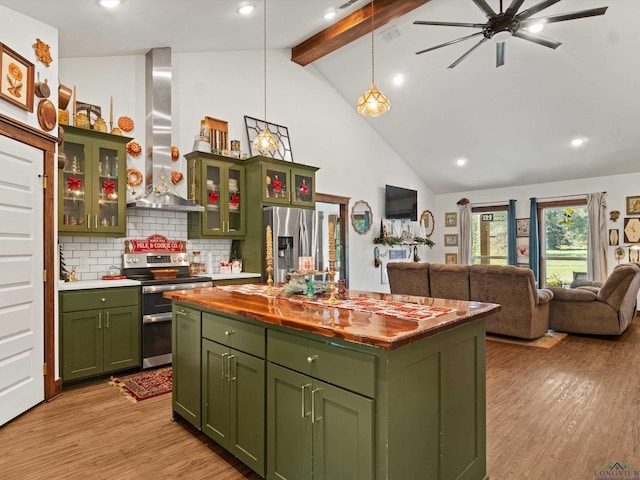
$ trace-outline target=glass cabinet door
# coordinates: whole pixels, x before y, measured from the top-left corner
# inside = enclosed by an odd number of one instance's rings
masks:
[[[243,169],[230,166],[228,170],[228,221],[226,231],[228,233],[243,233],[243,218],[242,211],[244,210],[242,200],[242,190],[244,187]]]
[[[263,176],[263,202],[289,204],[290,200],[289,194],[290,190],[290,169],[266,164],[262,166]]]
[[[221,182],[222,178],[222,166],[208,163],[206,167],[205,179],[206,181],[206,188],[204,200],[206,206],[204,214],[206,218],[206,230],[212,232],[221,232],[223,225],[221,206],[224,201]]]
[[[86,152],[84,144],[66,141],[64,148],[67,159],[63,172],[61,172],[59,187],[62,193],[59,208],[60,213],[59,224],[64,225],[64,229],[70,231],[84,231],[92,227],[88,224],[89,212],[89,208],[87,205],[90,200],[84,196],[87,189],[87,182],[90,177],[87,172]]]
[[[292,204],[303,206],[313,206],[315,203],[315,195],[314,174],[312,173],[300,170],[292,170],[293,188],[294,192],[293,193]]]
[[[98,147],[97,157],[98,161],[96,170],[93,175],[97,180],[97,188],[94,189],[94,205],[97,205],[96,213],[93,226],[95,230],[107,230],[120,227],[119,222],[125,220],[119,218],[118,210],[120,201],[124,201],[124,190],[120,188],[119,173],[119,164],[118,151],[114,149],[102,147]]]

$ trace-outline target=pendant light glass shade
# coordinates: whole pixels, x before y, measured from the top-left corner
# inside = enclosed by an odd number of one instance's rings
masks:
[[[387,113],[391,108],[391,106],[386,95],[379,91],[373,83],[371,88],[360,97],[356,106],[357,113],[364,116],[369,116],[376,117]]]
[[[252,143],[255,148],[261,153],[273,152],[278,150],[278,141],[269,131],[266,125],[262,132],[255,137]],[[264,42],[263,46],[264,74],[264,117],[265,125],[267,122],[267,0],[264,0]]]
[[[278,142],[276,138],[271,134],[266,127],[261,133],[254,138],[253,143],[254,148],[255,148],[262,153],[278,151]]]
[[[371,68],[372,84],[370,89],[361,95],[356,106],[356,111],[359,115],[376,117],[385,114],[391,109],[391,105],[386,95],[379,91],[375,85],[374,74],[375,70],[374,53],[374,17],[373,0],[372,0],[371,5]]]

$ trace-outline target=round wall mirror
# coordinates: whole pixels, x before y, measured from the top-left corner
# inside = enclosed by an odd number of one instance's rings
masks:
[[[370,205],[365,201],[362,200],[355,202],[352,208],[351,219],[352,225],[356,232],[363,234],[367,232],[371,229],[372,225],[372,211]]]
[[[425,237],[429,237],[433,234],[435,223],[433,214],[430,210],[426,210],[422,212],[420,219],[420,226],[425,229]]]

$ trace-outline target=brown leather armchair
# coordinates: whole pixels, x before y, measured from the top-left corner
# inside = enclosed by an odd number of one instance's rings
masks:
[[[553,299],[550,304],[549,319],[549,327],[553,330],[573,333],[601,335],[620,335],[625,331],[635,316],[638,291],[640,290],[640,265],[634,262],[616,266],[605,282],[578,281],[572,284],[576,287],[567,289],[556,287],[549,288],[553,293]]]

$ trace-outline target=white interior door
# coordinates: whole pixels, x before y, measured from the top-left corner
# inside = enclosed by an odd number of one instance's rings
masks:
[[[45,399],[43,370],[44,356],[43,227],[43,193],[40,176],[43,172],[43,151],[7,137],[0,136],[0,387],[0,426]]]

